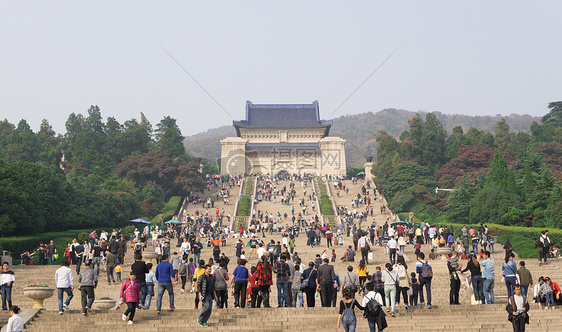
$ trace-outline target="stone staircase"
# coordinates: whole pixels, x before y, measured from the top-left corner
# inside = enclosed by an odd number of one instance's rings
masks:
[[[205,189],[203,193],[198,193],[204,202],[210,197],[214,202],[214,206],[207,209],[203,208],[201,203],[195,204],[184,202],[178,214],[181,218],[187,216],[195,216],[196,212],[204,215],[208,209],[209,216],[215,217],[217,207],[221,212],[224,208],[224,218],[223,225],[231,226],[231,224],[227,222],[226,216],[230,214],[232,220],[235,214],[235,209],[240,189],[240,186],[235,183],[230,189],[226,184],[226,188],[230,190],[230,194],[228,198],[230,201],[228,205],[225,204],[222,197],[217,198],[216,193],[221,190],[221,187],[212,186],[210,190]]]
[[[308,195],[312,193],[313,189],[313,184],[309,181],[303,186],[300,181],[295,181],[295,188],[296,194],[294,200],[290,202],[290,205],[282,204],[280,201],[280,195],[276,196],[275,202],[263,200],[254,205],[255,212],[259,211],[271,213],[276,220],[279,212],[281,215],[281,226],[292,226],[291,216],[292,218],[292,206],[295,210],[294,213],[297,218],[296,223],[298,219],[298,214],[301,213],[306,220],[310,220],[318,210],[318,205],[314,199],[312,201],[308,199]],[[290,181],[288,180],[279,180],[274,184],[281,190],[285,185],[288,193],[291,190],[289,185]],[[299,203],[302,198],[305,198],[305,206],[308,207],[308,213],[303,213],[302,207]],[[258,186],[264,183],[265,180],[258,180]],[[287,219],[282,218],[285,213],[287,214]],[[314,202],[315,210],[312,209],[312,202]],[[305,189],[307,193],[306,198],[304,194]]]
[[[387,316],[388,327],[385,331],[395,332],[410,331],[511,331],[511,324],[507,321],[506,304],[506,287],[501,281],[501,263],[504,251],[496,251],[493,257],[496,261],[496,282],[495,287],[496,305],[470,305],[471,289],[461,289],[460,298],[462,305],[454,306],[449,305],[449,281],[445,261],[438,259],[430,262],[434,271],[432,286],[432,309],[420,306],[405,310],[403,304],[396,305],[396,317]],[[175,286],[175,312],[168,311],[168,294],[164,294],[162,315],[156,315],[156,297],[153,298],[150,310],[137,311],[134,325],[128,326],[120,318],[125,309],[102,311],[95,310],[85,317],[80,313],[80,293],[75,289],[70,311],[65,311],[64,315],[58,315],[56,295],[44,301],[46,310],[41,311],[26,327],[26,331],[97,331],[117,328],[124,331],[169,331],[173,329],[199,328],[195,321],[201,310],[194,309],[194,294],[187,292],[180,295],[180,283]],[[313,327],[335,330],[338,316],[337,308],[321,308],[319,298],[316,308],[233,309],[233,296],[229,298],[229,309],[214,309],[210,319],[208,330],[232,331],[236,330],[253,331],[308,331]],[[14,266],[16,281],[13,292],[13,303],[23,308],[31,308],[34,302],[23,295],[23,287],[34,284],[46,284],[55,288],[54,273],[58,266]],[[562,309],[548,310],[538,310],[538,304],[531,304],[530,317],[531,324],[527,326],[527,331],[562,331],[562,320],[558,311]],[[559,261],[554,260],[551,264],[539,267],[535,260],[526,260],[527,266],[536,281],[540,275],[551,276],[556,281],[561,274]],[[321,246],[313,249],[306,246],[306,238],[300,235],[296,240],[296,249],[305,264],[313,260],[315,256],[323,251],[326,243],[323,238]],[[96,298],[107,297],[118,299],[120,285],[108,285],[104,272],[100,270],[100,281],[96,291]],[[338,274],[343,276],[349,263],[341,262],[340,258],[352,239],[344,236],[345,246],[335,246],[337,260],[333,264]],[[375,260],[368,263],[371,275],[377,266],[383,266],[388,260],[381,247],[373,246]],[[290,208],[279,203],[264,202],[259,208],[273,213],[287,211],[290,216]],[[360,184],[354,185],[347,181],[350,188],[350,194],[339,198],[350,202],[352,196],[360,190]],[[368,331],[368,327],[360,312],[356,311],[358,318],[358,331]],[[227,247],[220,247],[233,260],[235,251],[232,241]],[[130,251],[126,257],[123,276],[128,274],[132,259]],[[276,307],[277,299],[276,288],[273,284],[270,300],[272,307]],[[207,259],[212,256],[212,250],[204,247],[201,257]],[[264,240],[281,241],[281,235],[268,235]],[[413,260],[413,246],[406,246],[406,255]],[[248,268],[256,264],[258,260],[252,259],[246,264]],[[302,187],[296,183],[297,192],[302,198]],[[409,272],[413,271],[414,262],[408,263]],[[0,322],[7,321],[7,316],[0,315]],[[428,246],[423,245],[421,251],[429,252]],[[378,222],[383,216],[379,214],[374,216]],[[231,272],[235,266],[233,261],[229,266]],[[355,269],[358,263],[351,263]]]

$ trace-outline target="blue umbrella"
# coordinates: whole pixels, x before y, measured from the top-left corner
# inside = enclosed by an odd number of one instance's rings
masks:
[[[134,223],[143,224],[151,225],[151,222],[144,220],[140,218],[138,218],[136,219],[127,221],[130,223]]]
[[[167,224],[182,224],[182,222],[174,219],[172,219],[170,220],[164,223]]]

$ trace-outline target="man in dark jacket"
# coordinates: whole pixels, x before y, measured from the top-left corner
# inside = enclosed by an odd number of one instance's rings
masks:
[[[333,289],[337,287],[337,283],[333,280],[335,280],[335,274],[334,267],[328,264],[329,260],[325,258],[322,265],[318,268],[317,279],[316,281],[317,285],[317,291],[320,292],[322,307],[330,307],[332,296]]]
[[[506,307],[506,311],[508,312],[508,320],[512,323],[514,332],[525,332],[525,324],[529,324],[529,315],[528,317],[529,304],[526,296],[521,296],[521,288],[519,285],[515,285],[514,290],[515,294],[508,299],[508,303]]]
[[[315,307],[315,296],[316,286],[317,271],[314,269],[315,265],[312,261],[309,264],[309,268],[304,270],[301,276],[302,281],[308,280],[307,285],[304,290],[306,294],[307,304],[308,307]]]
[[[206,265],[204,274],[200,275],[197,281],[197,288],[199,291],[202,303],[202,310],[196,322],[202,327],[206,327],[207,323],[212,311],[213,298],[215,293],[214,288],[214,281],[211,275],[211,265]]]
[[[144,306],[147,294],[146,278],[146,274],[150,272],[146,264],[142,259],[142,253],[136,253],[134,258],[135,262],[131,266],[131,271],[136,272],[136,280],[139,284],[139,288],[141,293],[141,300],[138,307],[139,309]]]

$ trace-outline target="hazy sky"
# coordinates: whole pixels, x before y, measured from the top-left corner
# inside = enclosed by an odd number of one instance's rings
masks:
[[[405,41],[400,49],[334,116],[395,108],[475,115],[525,113],[541,117],[548,112],[547,103],[562,99],[562,19],[562,1],[274,1],[4,1],[0,3],[0,117],[17,124],[24,117],[36,132],[45,117],[58,133],[64,133],[66,120],[71,112],[86,114],[90,105],[98,105],[104,117],[115,116],[119,122],[140,117],[141,110],[155,126],[166,114],[176,118],[184,135],[189,135],[233,121],[160,47],[160,43],[236,120],[243,119],[246,99],[256,103],[309,103],[319,99],[321,117],[327,118],[377,66]]]

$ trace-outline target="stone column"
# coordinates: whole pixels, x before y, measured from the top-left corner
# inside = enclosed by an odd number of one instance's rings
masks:
[[[347,142],[343,139],[338,137],[326,137],[319,140],[320,154],[320,161],[319,174],[324,175],[345,175],[346,171],[345,142]]]
[[[222,146],[221,155],[221,174],[229,174],[235,176],[241,174],[246,174],[247,163],[249,160],[246,156],[246,146],[247,140],[237,137],[228,137],[220,141]]]

